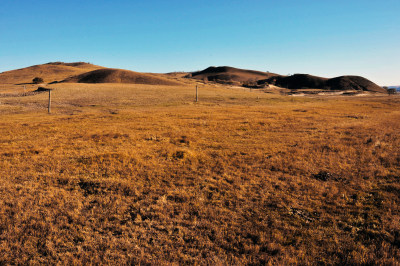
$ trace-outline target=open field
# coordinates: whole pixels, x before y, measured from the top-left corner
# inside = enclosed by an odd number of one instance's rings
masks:
[[[44,263],[81,264],[170,264],[288,264],[400,264],[400,100],[399,96],[333,97],[289,97],[215,85],[201,85],[199,94],[200,102],[194,103],[194,85],[172,86],[109,84],[71,84],[52,84],[52,114],[47,114],[47,93],[23,97],[0,97],[0,264],[40,264]],[[0,88],[8,92],[10,87]]]

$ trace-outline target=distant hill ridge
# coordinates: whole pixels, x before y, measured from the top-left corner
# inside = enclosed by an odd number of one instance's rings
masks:
[[[301,89],[314,89],[333,90],[337,90],[339,91],[348,90],[367,91],[384,93],[388,91],[369,80],[365,78],[358,76],[342,76],[329,79],[310,75],[306,74],[295,74],[290,76],[284,76],[274,77],[264,80],[258,81],[258,84],[271,84],[277,86],[296,90]]]
[[[364,78],[359,76],[342,76],[330,79],[306,74],[296,74],[289,76],[285,76],[273,73],[234,68],[226,66],[219,67],[210,67],[200,71],[193,72],[185,77],[222,83],[246,85],[250,82],[254,82],[259,86],[271,84],[276,86],[295,90],[302,89],[312,89],[335,90],[343,91],[347,90],[368,91],[385,93],[387,90]]]
[[[285,76],[274,73],[243,69],[226,66],[214,67],[209,67],[203,70],[189,73],[182,72],[178,73],[160,74],[143,73],[120,69],[107,68],[84,62],[74,62],[70,63],[60,62],[50,62],[45,64],[32,66],[20,69],[8,71],[0,73],[0,84],[27,84],[32,82],[33,78],[38,77],[43,78],[45,83],[64,82],[91,83],[130,83],[156,85],[182,85],[179,79],[183,77],[226,84],[249,86],[259,86],[272,85],[293,90],[304,89],[341,90],[349,90],[366,91],[386,93],[386,89],[377,85],[369,80],[359,76],[342,76],[330,79],[306,74],[296,74],[289,76]]]
[[[89,66],[93,66],[93,64],[85,62],[77,62],[67,63],[58,61],[56,62],[50,62],[43,65],[60,65],[76,67]]]

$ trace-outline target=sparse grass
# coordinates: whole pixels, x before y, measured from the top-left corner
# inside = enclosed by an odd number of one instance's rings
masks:
[[[45,264],[54,263],[77,264],[128,264],[168,264],[173,262],[183,264],[394,264],[400,263],[400,184],[400,99],[396,97],[293,98],[219,87],[206,86],[200,92],[200,103],[193,104],[193,87],[159,87],[140,85],[106,85],[58,84],[53,93],[53,114],[46,115],[46,94],[16,98],[0,98],[0,213],[0,264]]]

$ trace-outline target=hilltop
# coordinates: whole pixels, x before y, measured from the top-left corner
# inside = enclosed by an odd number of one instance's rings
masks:
[[[46,83],[49,83],[55,81],[63,80],[71,76],[78,75],[90,71],[103,68],[103,67],[95,65],[89,63],[79,62],[72,63],[56,62],[52,62],[44,64],[39,65],[35,65],[28,67],[4,72],[0,73],[0,84],[12,84],[31,83],[33,78],[38,77],[42,77]]]

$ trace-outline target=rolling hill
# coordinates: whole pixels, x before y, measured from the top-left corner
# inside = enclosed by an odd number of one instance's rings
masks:
[[[338,90],[340,91],[349,90],[366,91],[386,93],[386,89],[379,86],[368,79],[358,76],[342,76],[330,79],[306,74],[296,74],[289,76],[285,76],[273,73],[250,70],[240,69],[227,66],[215,67],[212,66],[200,71],[193,72],[185,76],[188,78],[197,79],[207,81],[211,81],[224,84],[247,85],[274,85],[279,87],[293,89],[291,90],[306,89]]]
[[[169,80],[165,78],[150,74],[141,73],[132,71],[117,69],[105,68],[103,69],[99,69],[68,78],[61,82],[80,83],[125,83],[157,85],[183,85],[180,83],[175,81]]]
[[[227,66],[223,66],[219,67],[210,67],[201,71],[193,72],[187,76],[196,79],[202,80],[213,81],[221,83],[238,83],[242,84],[251,81],[255,81],[263,79],[267,79],[271,77],[280,76],[277,74],[271,73],[258,71],[241,69]]]
[[[304,89],[313,89],[336,90],[340,91],[347,90],[368,91],[385,93],[387,90],[381,87],[369,80],[365,78],[358,76],[343,76],[337,77],[330,79],[314,76],[306,74],[296,74],[289,76],[278,76],[263,80],[258,81],[258,84],[270,84],[281,87],[288,88],[293,90]]]
[[[227,66],[213,67],[209,67],[201,71],[192,72],[188,74],[184,72],[163,74],[143,73],[128,70],[107,68],[88,63],[80,62],[67,63],[61,62],[51,62],[46,64],[32,66],[20,69],[8,71],[0,73],[0,84],[18,85],[27,84],[32,84],[32,79],[36,77],[42,77],[45,83],[58,83],[62,82],[75,83],[117,83],[136,84],[159,85],[169,85],[173,86],[180,85],[187,83],[191,80],[197,80],[210,81],[223,84],[250,86],[257,86],[272,85],[293,90],[306,89],[316,89],[342,91],[348,90],[367,91],[385,93],[388,91],[369,80],[359,76],[342,76],[330,79],[306,74],[296,74],[289,76],[284,76],[273,73],[242,69]]]
[[[90,71],[103,68],[103,67],[87,63],[81,62],[70,63],[56,62],[52,62],[46,64],[36,65],[20,69],[8,71],[0,73],[0,84],[12,84],[31,83],[33,78],[38,77],[43,78],[46,83],[63,80],[69,77],[81,74]]]
[[[388,91],[382,87],[381,87],[369,80],[365,78],[358,76],[341,76],[339,77],[333,78],[328,80],[327,82],[327,86],[332,90],[337,90],[352,89],[361,91],[365,91],[378,92],[385,93]]]

